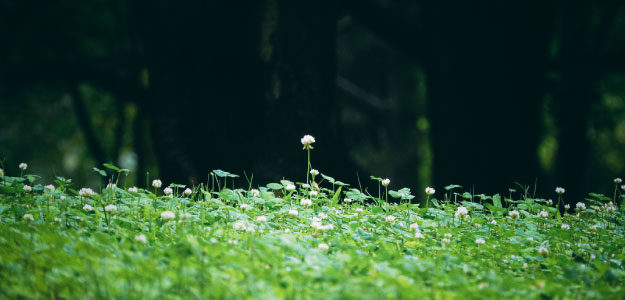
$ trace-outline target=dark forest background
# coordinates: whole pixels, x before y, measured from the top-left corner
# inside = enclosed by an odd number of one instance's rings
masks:
[[[49,181],[54,174],[72,178],[77,186],[96,185],[99,179],[91,168],[109,162],[133,170],[127,184],[145,185],[146,172],[167,182],[204,182],[211,170],[222,169],[241,175],[254,175],[255,185],[286,178],[301,181],[305,178],[306,156],[298,140],[306,133],[318,139],[312,154],[313,167],[342,181],[357,184],[357,173],[365,185],[370,175],[389,177],[395,187],[408,186],[421,192],[426,185],[460,184],[479,193],[506,192],[520,183],[550,194],[556,185],[566,187],[569,201],[577,201],[588,191],[611,192],[613,178],[625,172],[625,1],[462,1],[354,0],[328,1],[256,0],[250,1],[80,0],[73,1],[1,0],[0,7],[0,155],[6,172],[15,174],[22,160],[30,165],[29,172],[43,175]]]

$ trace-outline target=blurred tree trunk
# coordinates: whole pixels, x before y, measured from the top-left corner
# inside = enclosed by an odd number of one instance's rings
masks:
[[[433,179],[436,185],[460,184],[467,188],[475,187],[475,191],[491,193],[504,191],[504,187],[514,187],[514,182],[533,186],[539,172],[537,154],[537,148],[541,132],[541,116],[539,112],[544,92],[543,82],[549,35],[551,11],[550,2],[532,1],[516,5],[494,1],[467,2],[463,1],[430,2],[424,7],[425,29],[428,34],[427,41],[431,46],[425,60],[429,117],[431,123],[434,161]]]

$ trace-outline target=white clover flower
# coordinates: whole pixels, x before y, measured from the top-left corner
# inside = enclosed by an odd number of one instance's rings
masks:
[[[482,239],[479,238],[475,240],[475,243],[478,244],[485,244],[485,240],[483,239]]]
[[[136,187],[132,187],[128,188],[128,191],[132,193],[136,193],[138,192],[138,188]]]
[[[233,228],[236,230],[243,230],[247,228],[246,224],[243,220],[239,220],[233,223]]]
[[[313,176],[319,175],[319,171],[316,169],[311,169],[310,172],[310,174],[315,175]]]
[[[543,246],[539,248],[538,251],[543,257],[547,257],[549,254],[549,252],[547,248]]]
[[[561,187],[556,187],[555,191],[557,194],[561,194],[560,195],[565,193],[565,189]]]
[[[147,243],[147,239],[145,235],[144,234],[140,234],[135,236],[135,241],[141,242],[141,243],[145,244]]]
[[[314,216],[310,219],[314,222],[320,222],[322,219],[318,217]]]
[[[300,139],[303,146],[303,149],[313,149],[312,144],[315,143],[315,138],[310,135],[306,135]]]
[[[295,190],[296,186],[293,184],[287,184],[285,188],[287,191],[291,191]]]
[[[622,183],[622,179],[620,178],[615,178],[614,181],[615,184],[618,184]]]
[[[19,169],[23,170],[23,171],[27,169],[28,167],[28,165],[27,164],[22,162],[23,163],[20,163],[18,167],[19,167]]]
[[[0,177],[4,177],[4,171],[1,167],[0,170]]]
[[[388,222],[394,222],[396,219],[396,217],[391,215],[389,215],[385,217],[385,220]]]
[[[256,219],[257,222],[265,222],[267,221],[267,217],[265,216],[258,216]]]
[[[585,204],[581,202],[578,202],[576,205],[576,210],[585,210],[586,208]]]
[[[246,204],[241,204],[240,207],[241,209],[246,210],[250,208],[250,205]]]
[[[183,192],[184,195],[188,197],[189,196],[192,194],[192,190],[190,188],[186,188]]]
[[[512,210],[511,212],[510,210],[508,214],[511,218],[516,219],[520,218],[520,215],[518,211],[516,210]]]
[[[175,218],[175,214],[171,211],[162,211],[160,215],[161,219],[165,220],[165,221],[174,219]]]
[[[81,188],[79,192],[79,195],[83,197],[90,197],[94,195],[94,191],[90,188]]]
[[[303,206],[310,206],[312,205],[312,201],[309,199],[303,198],[305,199],[301,199],[300,204]]]
[[[435,189],[431,187],[426,187],[425,192],[426,194],[431,196],[431,195],[435,194]]]
[[[32,187],[28,185],[24,185],[23,188],[24,191],[28,192],[32,191]]]
[[[355,211],[359,213],[363,213],[364,209],[360,207],[358,207],[354,209]]]
[[[167,195],[168,196],[173,194],[173,189],[170,187],[166,187],[163,191],[165,195]]]
[[[547,202],[547,203],[549,206],[553,205],[553,203],[552,199],[548,199]]]
[[[258,197],[260,195],[260,191],[257,189],[251,189],[251,193],[253,197]]]
[[[450,233],[446,233],[444,236],[447,238],[452,238],[452,234]]]
[[[304,183],[302,184],[301,185],[302,188],[306,188],[306,189],[311,187],[310,184]]]
[[[386,178],[387,179],[382,180],[381,184],[386,187],[387,186],[390,184],[390,179]]]
[[[316,229],[319,229],[322,225],[322,223],[318,221],[312,221],[310,225],[312,227]]]
[[[152,181],[152,187],[156,188],[160,188],[162,185],[162,184],[161,180],[157,179],[156,179]]]
[[[457,209],[457,211],[455,213],[455,217],[457,218],[461,218],[467,216],[468,216],[468,212],[467,208],[463,206],[459,206]]]
[[[419,226],[417,223],[413,223],[409,226],[410,230],[418,230]]]
[[[625,191],[625,185],[621,185],[621,189]]]
[[[286,233],[289,233],[291,231],[289,230],[291,229],[288,228],[284,229],[285,234]]]
[[[106,206],[105,207],[105,211],[108,212],[113,212],[117,211],[117,207],[115,205],[111,204],[110,204]]]
[[[570,205],[569,204],[565,204],[564,206],[566,210],[570,209]]]
[[[112,189],[116,187],[116,184],[114,183],[110,183],[105,187],[108,189]]]
[[[318,192],[313,190],[314,191],[310,191],[309,194],[309,196],[317,196],[318,194]]]
[[[54,221],[59,222],[63,221],[62,220],[61,218],[56,217],[55,216]]]
[[[443,243],[447,244],[451,242],[450,239],[446,238],[443,238],[442,241]]]
[[[353,200],[349,198],[344,198],[344,202],[347,203],[351,203]]]
[[[299,213],[297,209],[290,209],[288,212],[289,215],[298,216]]]
[[[34,217],[30,214],[24,214],[23,219],[27,221],[34,221]]]
[[[542,211],[538,213],[538,217],[543,218],[547,218],[549,215],[547,211]]]
[[[425,238],[424,236],[421,232],[417,231],[416,233],[415,231],[415,238]]]
[[[492,225],[497,225],[497,221],[493,219],[490,223]]]
[[[569,230],[570,228],[571,227],[567,224],[562,224],[561,227],[561,229],[565,230]]]
[[[48,190],[50,192],[54,192],[55,190],[55,189],[54,185],[50,185],[52,184],[44,186],[44,189]]]
[[[323,250],[327,250],[329,249],[329,245],[324,243],[320,243],[318,246],[318,248]]]
[[[93,211],[94,209],[91,205],[87,204],[85,204],[82,209],[86,211]]]

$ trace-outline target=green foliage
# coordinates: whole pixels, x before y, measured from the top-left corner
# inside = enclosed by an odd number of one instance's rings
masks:
[[[414,197],[408,188],[388,192],[403,204],[367,205],[373,198],[357,189],[337,187],[326,178],[328,187],[315,188],[302,186],[284,197],[273,194],[292,182],[271,183],[257,191],[224,188],[212,192],[198,186],[190,195],[159,196],[147,190],[127,191],[119,187],[111,187],[91,196],[78,196],[69,179],[57,178],[54,191],[37,183],[29,193],[22,186],[35,182],[22,177],[0,177],[0,279],[3,283],[0,298],[102,298],[319,299],[364,299],[601,298],[622,298],[625,294],[625,261],[624,213],[599,194],[591,194],[586,208],[564,213],[560,222],[555,217],[555,208],[545,200],[536,198],[510,199],[503,206],[500,195],[474,195],[464,192],[459,194],[459,204],[469,211],[466,217],[456,215],[461,209],[450,199],[430,199],[434,207],[422,208],[410,201]],[[520,220],[507,215],[512,209],[520,212]],[[213,171],[219,177],[230,177],[230,173]],[[312,199],[312,205],[302,205],[301,199]],[[539,217],[541,211],[549,212],[547,217]],[[316,197],[309,197],[314,188]]]

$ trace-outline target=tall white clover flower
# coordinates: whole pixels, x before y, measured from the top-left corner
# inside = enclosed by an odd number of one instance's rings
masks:
[[[50,192],[54,192],[55,190],[55,189],[54,185],[50,185],[52,184],[44,186],[44,189],[48,190]]]
[[[163,191],[165,195],[167,195],[168,196],[173,194],[173,189],[170,187],[166,187]]]
[[[561,187],[556,187],[555,192],[560,195],[564,194],[565,193],[565,189]]]
[[[305,199],[301,199],[300,204],[303,206],[310,206],[312,205],[312,201],[309,199],[303,198]]]
[[[415,230],[415,231],[419,229],[419,225],[417,223],[413,223],[409,226],[410,230]]]
[[[132,187],[128,188],[128,191],[132,193],[136,193],[138,192],[138,188],[136,187]]]
[[[285,188],[288,191],[292,191],[296,189],[296,186],[293,184],[287,184]]]
[[[28,192],[32,191],[32,187],[28,185],[24,185],[23,188],[24,191]]]
[[[24,214],[23,219],[27,221],[34,221],[34,217],[30,214]]]
[[[542,211],[538,213],[538,217],[543,218],[547,218],[549,216],[548,212],[543,210],[544,211]]]
[[[310,174],[315,175],[313,176],[319,175],[319,171],[316,169],[311,169],[310,172]]]
[[[561,229],[565,230],[569,230],[570,228],[571,227],[567,224],[562,224],[561,227]]]
[[[152,186],[155,188],[159,188],[163,185],[162,184],[161,180],[157,179],[156,179],[152,181]]]
[[[90,197],[94,195],[94,191],[90,188],[81,188],[79,191],[79,196],[84,197]]]
[[[313,190],[309,192],[309,196],[317,196],[318,194],[318,192]]]
[[[18,167],[23,171],[25,171],[28,167],[28,165],[27,164],[22,162],[23,163],[20,163]]]
[[[105,211],[108,212],[115,212],[117,211],[117,207],[114,205],[112,204],[108,204],[110,205],[105,206]]]
[[[581,211],[585,210],[586,208],[585,204],[581,202],[578,202],[576,205],[576,210]]]
[[[387,186],[390,184],[390,179],[386,178],[387,179],[383,179],[381,183],[382,185],[386,187]]]
[[[564,207],[566,210],[570,209],[570,205],[569,204],[565,204]]]
[[[140,234],[135,236],[135,241],[137,241],[141,243],[145,244],[147,243],[147,239],[145,235],[144,234]]]
[[[621,185],[621,189],[625,191],[625,185]]]
[[[468,216],[468,212],[467,208],[463,206],[459,206],[457,209],[457,211],[455,213],[455,217],[458,218],[462,218]]]
[[[0,170],[0,177],[4,177],[4,171],[1,167]]]
[[[425,238],[423,234],[419,231],[416,231],[415,234],[415,238]]]
[[[250,205],[243,203],[245,204],[241,204],[240,207],[241,209],[246,210],[250,208]]]
[[[173,212],[169,211],[162,211],[160,215],[161,219],[165,220],[165,221],[174,219],[175,218],[175,214]]]
[[[290,209],[288,212],[289,215],[298,216],[299,213],[297,209]]]
[[[434,194],[435,194],[435,189],[431,187],[426,187],[425,192],[426,194],[430,196]]]
[[[315,138],[310,135],[306,135],[300,139],[304,150],[308,150],[313,149],[312,144],[315,143]]]
[[[189,196],[192,194],[192,190],[190,188],[186,188],[183,192],[184,195],[188,197]]]
[[[325,243],[320,243],[318,246],[318,248],[323,250],[327,250],[329,249],[329,245]]]
[[[353,200],[349,198],[344,198],[344,202],[347,203],[351,203]]]
[[[265,216],[258,216],[256,219],[257,222],[265,222],[267,221],[267,217]]]
[[[481,245],[485,244],[485,240],[480,238],[479,238],[475,240],[475,243],[479,245]]]
[[[491,225],[497,225],[497,221],[494,219],[489,222]]]
[[[85,204],[82,209],[89,212],[94,210],[94,209],[91,205],[87,204]]]
[[[549,254],[549,252],[547,248],[543,246],[538,249],[539,255],[540,253],[543,257],[547,257]]]
[[[244,220],[239,220],[233,223],[233,228],[236,230],[245,230],[247,226],[247,225]]]
[[[622,179],[620,178],[615,178],[614,181],[614,183],[618,185],[618,184],[622,183]]]
[[[508,214],[511,218],[516,219],[520,218],[520,215],[518,211],[516,210],[512,210],[511,212],[510,210]]]
[[[258,197],[260,195],[260,191],[257,189],[251,189],[251,191],[250,191],[253,197]]]
[[[389,215],[385,217],[385,220],[388,222],[394,222],[396,219],[396,217],[391,215]]]

